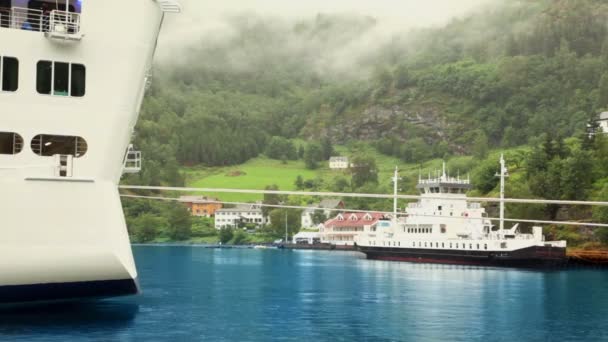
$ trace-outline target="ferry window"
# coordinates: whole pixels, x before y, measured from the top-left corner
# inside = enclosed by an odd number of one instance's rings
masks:
[[[87,143],[82,137],[51,135],[36,135],[31,142],[31,148],[34,153],[40,156],[69,155],[71,155],[77,158],[84,156],[88,149]]]
[[[86,71],[84,65],[78,64],[72,64],[63,62],[39,61],[37,65],[37,91],[41,94],[61,96],[81,97],[85,95]]]
[[[479,250],[480,249],[480,245],[478,243],[477,245],[477,249]]]
[[[471,244],[469,245],[470,249],[473,249],[473,245]]]
[[[0,68],[1,90],[4,91],[13,92],[18,89],[18,74],[19,64],[17,59],[12,57],[0,57]]]
[[[442,211],[442,206],[438,206],[438,211]]]
[[[23,139],[19,134],[10,132],[0,132],[0,154],[7,155],[13,155],[17,154],[21,152],[23,148]]]
[[[71,67],[72,74],[71,75],[71,96],[77,97],[81,97],[85,95],[85,90],[86,70],[84,65],[78,64],[72,64]]]
[[[452,248],[452,243],[450,243],[449,246],[449,248]]]
[[[484,244],[484,249],[487,250],[487,244]]]
[[[443,242],[441,245],[442,248],[445,248],[445,246]]]

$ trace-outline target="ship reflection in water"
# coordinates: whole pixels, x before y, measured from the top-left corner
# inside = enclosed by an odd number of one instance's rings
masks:
[[[366,260],[360,253],[275,250],[215,250],[193,247],[142,247],[134,247],[143,291],[142,296],[97,302],[0,312],[0,339],[13,341],[122,340],[162,341],[167,340],[258,341],[280,340],[355,341],[486,341],[509,340],[542,341],[562,340],[573,341],[596,341],[608,339],[603,313],[608,305],[608,273],[600,270],[565,270],[545,271],[402,263]]]

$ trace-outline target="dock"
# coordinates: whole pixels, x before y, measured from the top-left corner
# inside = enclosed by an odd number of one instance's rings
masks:
[[[570,248],[567,252],[570,264],[580,265],[597,266],[608,267],[608,251],[598,250],[570,250]]]

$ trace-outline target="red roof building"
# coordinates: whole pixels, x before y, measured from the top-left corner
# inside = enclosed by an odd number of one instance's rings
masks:
[[[320,230],[322,242],[337,245],[353,245],[355,236],[363,232],[365,227],[373,225],[383,218],[384,218],[384,215],[379,213],[339,213],[336,217],[325,222],[322,229]]]

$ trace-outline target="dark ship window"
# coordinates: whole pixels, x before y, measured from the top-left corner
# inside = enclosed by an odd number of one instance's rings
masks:
[[[71,155],[77,158],[84,156],[88,150],[88,144],[83,138],[74,136],[44,135],[36,135],[31,142],[31,148],[34,153],[40,156]]]
[[[81,64],[74,64],[62,62],[43,61],[39,61],[37,65],[37,81],[36,85],[38,93],[47,95],[64,96],[81,97],[85,95],[86,71],[85,66]]]
[[[19,74],[19,63],[17,59],[12,57],[0,57],[0,69],[1,91],[15,92],[18,88]]]
[[[17,154],[21,152],[23,148],[23,138],[19,134],[10,132],[0,132],[0,154],[7,155],[13,155]]]

